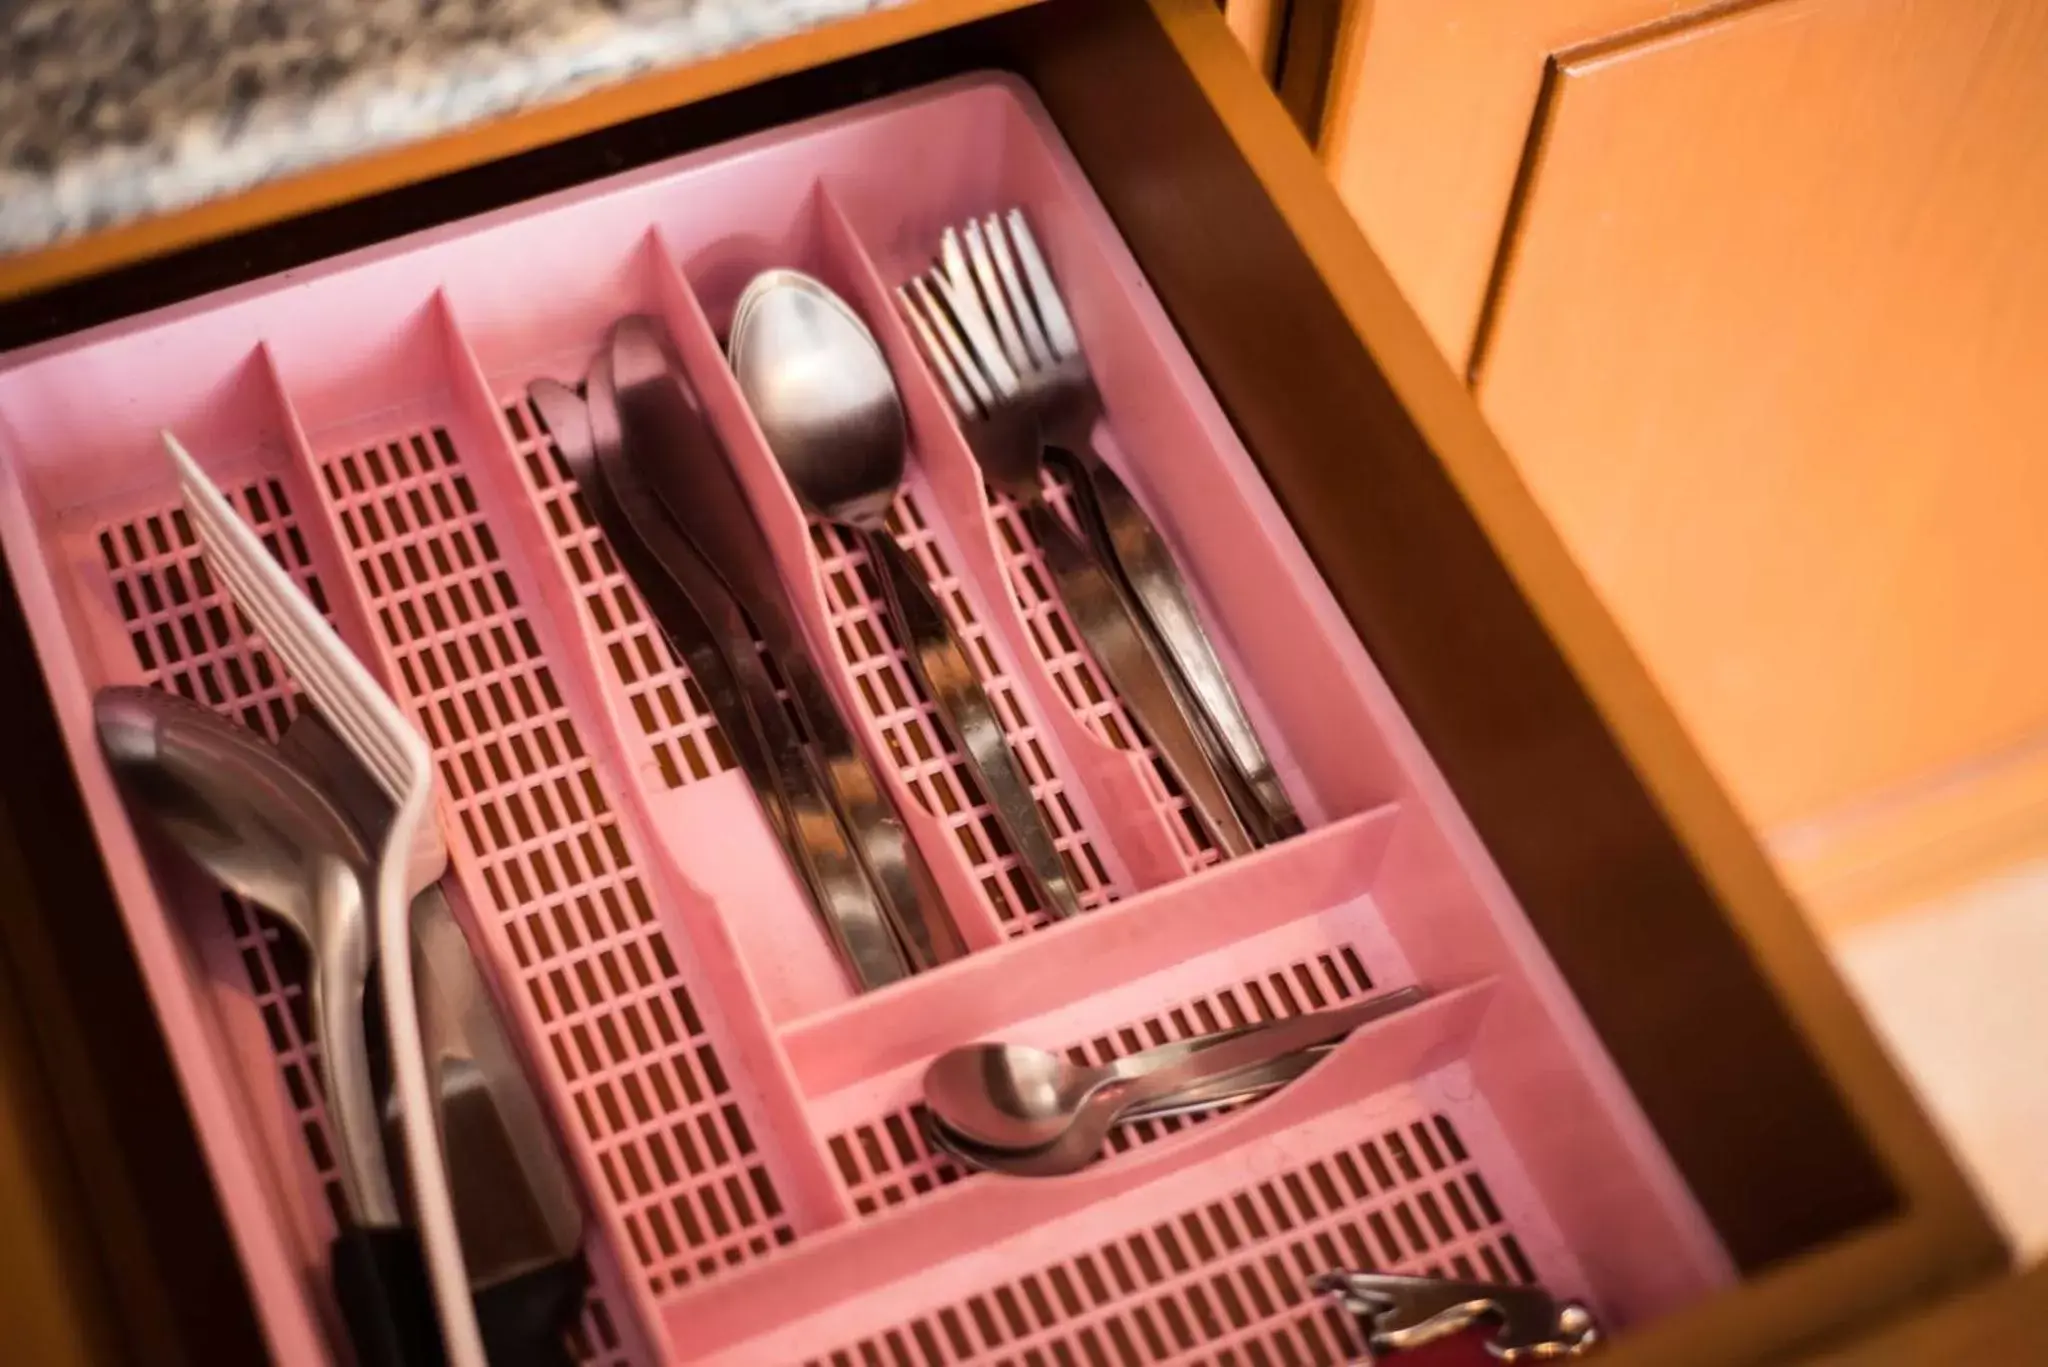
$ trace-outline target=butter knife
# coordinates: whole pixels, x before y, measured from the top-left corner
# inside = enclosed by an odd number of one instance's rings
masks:
[[[828,785],[876,883],[914,971],[964,956],[967,947],[946,911],[929,871],[871,764],[856,743],[803,638],[763,529],[720,441],[703,414],[658,323],[644,317],[630,317],[615,327],[608,356],[622,423],[626,456],[699,551],[721,574],[780,665],[815,746]]]
[[[654,498],[622,451],[615,398],[609,381],[608,358],[601,358],[589,381],[589,405],[558,381],[536,380],[528,389],[588,504],[663,632],[688,663],[827,930],[863,990],[903,978],[909,970],[874,892],[755,648],[751,633],[730,591]]]

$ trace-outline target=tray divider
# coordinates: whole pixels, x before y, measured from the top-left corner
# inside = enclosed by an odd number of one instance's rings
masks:
[[[281,413],[281,425],[286,462],[276,477],[302,494],[311,507],[293,507],[303,533],[306,569],[322,588],[325,601],[320,605],[328,621],[387,692],[400,697],[391,658],[375,625],[372,611],[349,567],[339,530],[326,515],[329,506],[319,487],[320,467],[276,353],[268,342],[260,344],[257,352]]]
[[[826,591],[808,519],[787,484],[738,387],[696,292],[682,273],[658,227],[647,238],[662,317],[690,383],[722,443],[766,533],[813,659],[892,798],[910,836],[930,867],[942,899],[971,954],[1003,943],[1001,923],[958,852],[955,841],[908,783],[849,671],[828,615]]]

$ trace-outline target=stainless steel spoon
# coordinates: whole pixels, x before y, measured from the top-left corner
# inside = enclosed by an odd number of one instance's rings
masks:
[[[1331,1051],[1333,1043],[1308,1048],[1259,1066],[1242,1070],[1123,1110],[1117,1116],[1115,1128],[1201,1115],[1265,1097],[1303,1075]],[[940,1148],[972,1167],[1002,1170],[1004,1160],[1014,1157],[1016,1151],[987,1149],[968,1141],[934,1118],[930,1120],[933,1137]],[[1197,1042],[1189,1042],[1179,1047],[1192,1052]]]
[[[1206,1114],[1268,1096],[1308,1071],[1334,1047],[1326,1045],[1300,1051],[1277,1060],[1120,1111],[1112,1128]],[[968,1141],[935,1118],[928,1121],[930,1136],[936,1149],[968,1169],[1020,1176],[1055,1175],[1072,1169],[1065,1166],[1046,1171],[1046,1156],[1058,1147],[1020,1151],[990,1148]]]
[[[728,352],[737,381],[791,487],[814,514],[851,530],[883,584],[908,658],[967,760],[1044,905],[1056,918],[1077,915],[1081,909],[1066,868],[991,702],[920,569],[889,532],[885,522],[904,478],[907,442],[902,404],[885,357],[865,323],[828,286],[796,270],[770,270],[755,278],[737,304]]]
[[[371,859],[351,823],[306,776],[258,735],[180,697],[150,688],[110,687],[95,696],[95,721],[102,749],[125,788],[136,796],[161,829],[228,889],[273,913],[305,943],[313,968],[308,990],[329,1107],[337,1132],[344,1197],[355,1218],[366,1227],[395,1227],[401,1221],[388,1170],[365,1044],[363,997],[372,954],[371,929],[356,871]]]
[[[1363,1024],[1411,1007],[1427,995],[1419,987],[1407,987],[1354,1003],[1246,1027],[1133,1055],[1103,1067],[1082,1067],[1057,1054],[1027,1046],[986,1043],[951,1050],[935,1059],[924,1075],[925,1102],[935,1117],[970,1148],[992,1150],[1038,1175],[1075,1170],[1092,1160],[1111,1126],[1133,1108],[1339,1038]]]

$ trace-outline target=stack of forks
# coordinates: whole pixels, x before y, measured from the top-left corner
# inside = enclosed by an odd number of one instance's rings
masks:
[[[898,289],[899,303],[950,401],[990,487],[1014,501],[1082,638],[1177,774],[1206,825],[1226,852],[1236,854],[1298,834],[1303,826],[1203,626],[1192,594],[1162,533],[1093,442],[1104,408],[1073,323],[1021,209],[947,229],[934,266]],[[1048,501],[1050,473],[1071,489],[1077,527],[1069,527]]]

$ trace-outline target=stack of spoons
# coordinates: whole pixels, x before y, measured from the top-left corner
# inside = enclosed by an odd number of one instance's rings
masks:
[[[1265,1095],[1303,1074],[1352,1030],[1421,1003],[1428,993],[1412,985],[1339,1007],[1205,1035],[1138,1053],[1097,1068],[1078,1065],[1063,1056],[1026,1045],[984,1042],[949,1050],[935,1058],[924,1073],[923,1088],[936,1140],[951,1156],[971,1168],[1016,1176],[1049,1177],[1075,1172],[1093,1162],[1113,1127],[1127,1122],[1206,1111]]]

